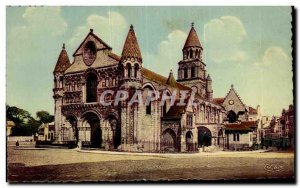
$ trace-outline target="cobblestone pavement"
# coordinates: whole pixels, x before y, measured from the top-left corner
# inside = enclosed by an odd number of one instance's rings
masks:
[[[263,153],[253,153],[249,154],[233,152],[232,154],[223,154],[202,156],[196,155],[187,156],[178,154],[179,157],[155,156],[118,155],[94,153],[82,153],[75,150],[61,149],[29,150],[17,150],[13,147],[9,147],[7,151],[8,157],[7,156],[8,169],[7,176],[9,182],[21,182],[25,181],[34,182],[47,182],[94,181],[106,181],[161,180],[210,180],[233,179],[248,178],[246,179],[267,178],[294,178],[294,154],[290,153],[275,153],[271,152]]]

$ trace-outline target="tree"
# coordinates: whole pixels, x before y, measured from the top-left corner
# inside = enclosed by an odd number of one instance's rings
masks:
[[[10,107],[12,106],[7,105],[6,108],[6,114],[7,120],[10,120],[14,122],[16,126],[17,125],[20,125],[24,123],[24,122],[30,118],[31,118],[30,113],[27,111],[14,106]]]
[[[36,114],[38,121],[40,121],[42,123],[49,123],[54,121],[54,116],[49,114],[49,112],[45,111],[41,110],[43,111],[38,111]]]

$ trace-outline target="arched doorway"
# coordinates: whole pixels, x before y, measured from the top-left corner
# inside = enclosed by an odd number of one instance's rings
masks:
[[[186,134],[186,150],[189,151],[193,151],[194,150],[193,147],[193,135],[191,131],[188,131]]]
[[[98,86],[97,76],[93,73],[89,73],[88,77],[87,75],[86,84],[86,102],[97,102],[97,84]]]
[[[163,132],[162,137],[161,146],[163,151],[176,151],[177,147],[176,139],[176,135],[174,131],[171,129],[169,128],[167,129]]]
[[[219,146],[223,146],[224,141],[223,132],[221,128],[218,133],[218,138],[217,143]]]
[[[237,116],[235,112],[231,110],[227,113],[229,114],[227,116],[229,123],[233,123],[237,121]]]
[[[89,112],[85,114],[83,118],[84,118],[84,123],[87,123],[89,125],[90,129],[90,146],[94,148],[100,148],[102,144],[102,131],[100,125],[100,119],[97,114],[96,114],[93,112]]]
[[[113,145],[114,149],[117,149],[120,144],[121,146],[121,126],[116,117],[114,116],[109,116],[109,120],[110,124],[113,134]]]
[[[208,128],[201,126],[198,129],[198,146],[210,146],[211,144],[211,136],[212,138],[211,132]]]
[[[70,123],[73,131],[73,134],[74,138],[72,139],[75,139],[75,143],[77,146],[78,140],[78,132],[77,121],[76,117],[72,116],[74,115],[70,115],[68,116],[67,116],[66,120]]]

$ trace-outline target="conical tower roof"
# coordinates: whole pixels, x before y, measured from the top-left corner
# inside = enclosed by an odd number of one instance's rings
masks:
[[[65,49],[65,44],[63,44],[63,46],[59,56],[55,67],[54,72],[63,72],[70,66],[70,62],[68,56],[68,55]]]
[[[177,85],[175,78],[174,78],[172,70],[171,70],[169,74],[169,76],[166,83],[171,86],[174,87],[178,86]]]
[[[209,74],[208,73],[207,80],[212,81],[212,80]]]
[[[140,60],[142,60],[142,56],[140,50],[136,36],[132,25],[131,25],[126,39],[124,45],[121,57],[121,59],[130,58],[136,58]]]
[[[194,23],[192,23],[192,26],[188,36],[185,43],[184,48],[193,47],[201,47],[202,49],[202,46],[198,37],[196,30],[194,28]]]

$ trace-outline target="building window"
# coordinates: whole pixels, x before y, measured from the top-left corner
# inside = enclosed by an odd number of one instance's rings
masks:
[[[236,134],[233,134],[233,141],[236,141]]]
[[[187,115],[187,127],[192,127],[193,123],[193,119],[192,115]]]
[[[127,64],[127,77],[130,78],[131,76],[132,68],[130,64]]]
[[[135,64],[134,71],[134,77],[137,78],[138,72],[139,67],[138,64]]]
[[[149,104],[146,105],[146,113],[147,115],[151,115],[151,102],[150,100]]]
[[[86,98],[86,102],[97,102],[97,76],[94,74],[90,74],[87,76],[86,83],[86,92],[87,96]]]
[[[166,114],[167,109],[166,106],[166,102],[165,100],[163,107],[163,116],[167,115]]]
[[[194,78],[195,76],[195,67],[193,65],[191,68],[191,77]]]
[[[188,70],[185,66],[184,71],[184,78],[186,79],[188,76]]]
[[[193,50],[191,48],[190,53],[190,58],[193,58]]]
[[[240,141],[240,138],[238,133],[237,136],[237,141]]]

